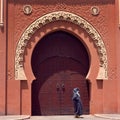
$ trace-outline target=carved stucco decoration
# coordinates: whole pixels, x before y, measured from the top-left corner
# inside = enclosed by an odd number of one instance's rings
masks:
[[[89,23],[86,20],[79,16],[75,14],[63,11],[56,11],[58,12],[53,12],[45,15],[41,17],[36,20],[25,30],[20,39],[17,45],[16,51],[15,62],[15,79],[18,80],[27,80],[24,70],[23,61],[25,60],[23,60],[25,48],[28,42],[31,37],[31,35],[35,33],[36,30],[42,28],[40,27],[51,22],[60,20],[72,22],[72,23],[76,24],[85,30],[91,37],[93,41],[93,42],[96,46],[98,52],[100,63],[99,68],[99,72],[97,78],[98,79],[108,79],[107,70],[107,56],[105,46],[101,37],[95,28]]]

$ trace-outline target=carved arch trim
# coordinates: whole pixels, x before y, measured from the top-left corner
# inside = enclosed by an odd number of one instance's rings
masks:
[[[108,65],[106,49],[103,41],[100,35],[97,31],[91,24],[81,17],[75,14],[68,12],[62,11],[58,11],[56,12],[49,13],[41,17],[36,20],[30,25],[28,27],[24,32],[19,40],[16,48],[15,63],[15,79],[18,80],[27,80],[24,69],[23,60],[24,62],[24,52],[28,42],[33,34],[39,29],[43,26],[51,22],[57,21],[59,20],[63,21],[67,21],[78,25],[79,27],[83,29],[89,34],[92,39],[94,44],[95,44],[99,57],[99,60],[100,62],[98,75],[96,79],[108,79],[107,70],[107,63]]]

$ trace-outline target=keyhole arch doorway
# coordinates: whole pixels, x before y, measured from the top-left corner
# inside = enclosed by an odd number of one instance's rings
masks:
[[[90,61],[88,53],[85,47],[81,41],[76,37],[70,33],[69,33],[65,31],[59,30],[50,33],[46,35],[38,42],[33,51],[31,62],[33,72],[36,78],[37,79],[32,82],[32,115],[54,115],[73,114],[73,106],[71,98],[72,96],[72,91],[74,87],[79,87],[84,107],[84,113],[89,113],[89,90],[87,82],[85,79],[90,67]]]

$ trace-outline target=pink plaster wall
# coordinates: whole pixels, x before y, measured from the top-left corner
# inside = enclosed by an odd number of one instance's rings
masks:
[[[91,1],[77,0],[73,0],[69,1],[69,0],[64,1],[52,0],[54,1],[32,0],[25,1],[23,0],[8,0],[8,13],[6,19],[8,23],[7,27],[5,27],[4,31],[0,30],[0,42],[3,44],[0,44],[0,59],[1,57],[0,66],[0,81],[0,114],[7,114],[31,114],[31,84],[34,78],[33,74],[28,74],[32,72],[31,70],[30,62],[32,51],[35,46],[40,38],[53,29],[51,28],[57,27],[58,29],[62,29],[67,30],[79,37],[82,38],[83,42],[87,45],[87,49],[91,52],[91,68],[90,72],[92,71],[91,75],[89,78],[91,84],[90,113],[120,113],[120,97],[119,90],[120,92],[119,80],[120,74],[119,76],[120,70],[119,63],[120,59],[119,54],[119,44],[120,32],[117,26],[117,22],[116,18],[117,14],[115,14],[117,10],[117,3],[114,2],[114,0],[99,1],[95,0]],[[61,22],[51,23],[45,26],[41,29],[36,32],[35,34],[30,40],[26,49],[25,54],[25,62],[24,64],[25,68],[25,72],[28,79],[27,81],[15,81],[14,74],[14,63],[16,46],[22,34],[27,27],[35,20],[43,15],[55,11],[59,10],[66,11],[79,15],[85,19],[94,26],[101,36],[105,45],[107,51],[108,63],[108,80],[98,81],[96,79],[98,71],[99,63],[98,56],[95,48],[93,44],[91,39],[87,33],[76,25],[68,23]],[[25,4],[29,4],[33,6],[33,11],[31,15],[25,15],[23,12],[23,7]],[[97,16],[92,16],[90,10],[92,6],[98,6],[100,10],[100,14]],[[7,48],[7,59],[6,58],[6,46]],[[7,73],[5,72],[7,66]],[[8,87],[6,89],[6,82]],[[5,45],[7,40],[7,46]],[[7,76],[7,83],[6,81]],[[5,61],[7,60],[7,63]]]

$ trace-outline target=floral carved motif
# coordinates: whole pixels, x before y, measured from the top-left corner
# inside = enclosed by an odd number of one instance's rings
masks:
[[[35,31],[39,29],[46,24],[50,23],[51,22],[61,20],[71,22],[78,25],[79,26],[87,32],[91,37],[93,41],[93,42],[96,46],[99,56],[100,63],[98,77],[97,75],[97,79],[106,79],[108,78],[107,73],[107,56],[105,46],[102,39],[100,35],[97,31],[91,24],[81,17],[72,13],[61,11],[56,11],[58,12],[53,12],[45,15],[39,18],[30,25],[24,32],[21,37],[19,41],[16,49],[15,64],[15,79],[18,80],[27,80],[24,70],[23,61],[24,54],[25,48],[28,42],[31,37],[35,32]]]

